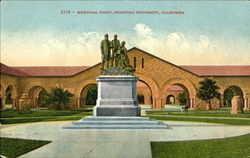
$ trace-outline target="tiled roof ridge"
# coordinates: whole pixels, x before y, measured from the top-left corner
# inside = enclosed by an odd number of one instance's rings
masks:
[[[53,77],[60,76],[71,76],[76,75],[100,64],[101,63],[98,63],[92,66],[16,66],[10,67],[1,63],[1,68],[0,72],[2,73],[19,76],[28,76],[26,77],[35,76],[55,76]],[[135,47],[132,48],[127,51],[130,51],[134,49],[136,49],[142,52],[160,60],[163,61],[168,64],[172,65],[192,74],[198,76],[206,77],[207,76],[250,76],[250,65],[176,65],[172,63],[158,57],[145,51]],[[69,69],[65,72],[63,68]],[[2,72],[2,67],[6,69]],[[40,71],[36,70],[40,68]],[[26,69],[26,71],[22,70]],[[234,69],[237,68],[239,69]]]

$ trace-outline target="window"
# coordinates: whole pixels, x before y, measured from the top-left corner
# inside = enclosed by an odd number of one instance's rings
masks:
[[[134,68],[136,68],[136,57],[134,57]]]
[[[142,58],[142,68],[144,68],[144,58]]]

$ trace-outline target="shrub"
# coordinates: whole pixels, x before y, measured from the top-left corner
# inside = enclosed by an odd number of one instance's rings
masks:
[[[206,109],[208,110],[211,110],[211,103],[212,99],[216,98],[219,99],[220,97],[220,93],[218,92],[219,88],[216,84],[216,81],[207,78],[199,82],[200,86],[198,90],[197,97],[203,101],[204,101],[208,104],[207,105]]]
[[[31,108],[29,104],[24,104],[20,109],[19,107],[18,113],[23,114],[32,113]]]
[[[64,88],[58,87],[54,87],[56,88],[52,88],[50,93],[47,93],[45,97],[44,96],[44,101],[46,105],[47,105],[49,109],[50,108],[58,110],[66,109],[70,109],[70,98],[74,95],[67,90],[62,89]]]

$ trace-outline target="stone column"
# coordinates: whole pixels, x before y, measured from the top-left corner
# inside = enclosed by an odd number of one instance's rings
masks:
[[[190,108],[193,108],[193,98],[190,98]]]
[[[242,97],[240,96],[234,96],[232,99],[232,100],[231,114],[236,114],[243,113],[243,108],[244,102]]]
[[[3,111],[5,108],[5,102],[6,98],[4,97],[1,98],[1,103],[2,107],[1,107]]]
[[[38,102],[38,98],[34,98],[34,103],[36,108],[38,108],[39,107]]]
[[[250,109],[249,104],[249,99],[248,98],[244,98],[244,109],[242,110],[246,110]]]
[[[80,103],[80,98],[78,96],[75,100],[76,107],[79,109],[81,104],[80,105],[81,101]]]
[[[13,110],[17,109],[17,99],[16,98],[12,98],[12,109],[15,109]]]
[[[149,94],[145,94],[144,97],[145,105],[151,105],[152,104],[151,101],[151,96]]]
[[[190,102],[190,98],[187,98],[186,101],[187,106],[190,106],[191,108]]]
[[[161,98],[153,98],[153,108],[156,109],[162,109],[162,102]]]
[[[190,109],[195,109],[195,100],[196,99],[192,98],[190,100]]]
[[[86,105],[86,97],[82,97],[81,100],[81,104],[84,108]]]

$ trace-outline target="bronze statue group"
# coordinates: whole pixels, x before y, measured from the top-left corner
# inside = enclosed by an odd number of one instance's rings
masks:
[[[114,39],[111,41],[109,41],[108,36],[108,34],[106,34],[105,33],[104,38],[101,42],[100,49],[101,49],[102,57],[101,69],[103,70],[106,69],[106,70],[110,67],[119,67],[127,71],[132,72],[134,71],[134,69],[129,63],[129,59],[127,55],[127,50],[125,46],[125,41],[121,42],[117,39],[117,35],[114,35]]]

